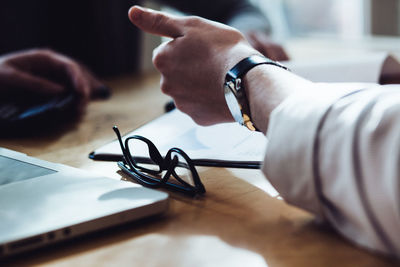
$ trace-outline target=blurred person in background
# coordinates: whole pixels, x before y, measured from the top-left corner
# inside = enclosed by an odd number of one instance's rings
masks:
[[[132,26],[126,18],[128,8],[137,1],[88,0],[82,1],[73,0],[64,2],[47,0],[23,1],[3,0],[1,4],[0,13],[0,31],[2,38],[0,45],[0,94],[23,95],[35,94],[48,96],[59,95],[68,91],[74,91],[79,100],[74,102],[82,109],[91,96],[107,96],[108,88],[101,83],[97,77],[105,77],[137,71],[139,66],[141,33]],[[242,30],[256,48],[266,55],[277,60],[286,60],[287,56],[281,47],[270,42],[268,36],[271,32],[271,27],[266,17],[255,7],[246,0],[206,0],[196,1],[174,0],[158,0],[160,4],[168,5],[188,14],[194,14],[213,20],[228,24]]]

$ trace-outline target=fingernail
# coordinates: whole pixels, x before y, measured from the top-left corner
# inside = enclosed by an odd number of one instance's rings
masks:
[[[129,17],[134,20],[139,21],[141,18],[142,13],[144,10],[142,7],[138,6],[135,6],[131,7],[128,13],[129,13]]]

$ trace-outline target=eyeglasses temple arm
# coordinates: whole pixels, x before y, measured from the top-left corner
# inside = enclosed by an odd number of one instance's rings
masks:
[[[117,126],[113,126],[113,129],[116,134],[122,151],[125,161],[127,161],[129,163],[128,161],[130,160],[128,156],[125,148],[123,144],[121,135]]]

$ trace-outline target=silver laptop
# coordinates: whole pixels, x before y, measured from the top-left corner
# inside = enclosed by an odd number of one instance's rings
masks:
[[[161,213],[168,208],[168,194],[145,188],[139,185],[128,182],[97,176],[78,169],[33,158],[17,152],[0,148],[0,258],[47,245],[97,230],[145,217]]]

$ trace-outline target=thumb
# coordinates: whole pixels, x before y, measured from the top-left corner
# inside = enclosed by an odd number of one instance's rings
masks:
[[[156,11],[151,9],[144,8],[139,6],[134,6],[130,8],[128,14],[129,18],[133,24],[134,24],[143,31],[153,34],[173,38],[177,38],[183,35],[183,25],[181,21],[176,17],[167,14],[163,12]]]

